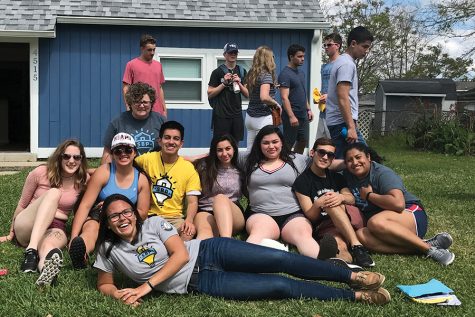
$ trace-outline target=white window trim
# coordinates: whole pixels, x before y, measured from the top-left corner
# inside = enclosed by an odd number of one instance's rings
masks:
[[[202,100],[198,102],[194,101],[174,101],[166,100],[166,94],[165,97],[167,109],[202,109],[209,110],[211,109],[208,102],[207,95],[208,83],[212,72],[217,66],[218,59],[223,58],[223,49],[186,48],[158,47],[154,59],[160,62],[160,58],[181,58],[188,59],[197,58],[201,59],[201,83],[202,81],[201,92]],[[240,49],[238,59],[252,59],[255,52],[254,50],[244,50]],[[199,81],[196,79],[184,78],[183,81]],[[243,110],[247,110],[247,101],[243,102]],[[180,80],[180,78],[172,78],[170,81]],[[166,82],[168,79],[166,74],[164,74]]]

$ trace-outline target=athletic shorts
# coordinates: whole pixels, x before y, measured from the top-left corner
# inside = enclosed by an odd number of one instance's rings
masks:
[[[60,219],[54,218],[52,222],[48,228],[48,229],[52,229],[56,228],[62,230],[65,234],[66,232],[66,220],[62,220]]]
[[[366,224],[364,220],[363,215],[359,209],[355,206],[349,205],[345,205],[345,209],[351,224],[355,232],[360,229],[366,226]],[[332,221],[328,215],[328,218],[324,220],[316,226],[314,235],[319,241],[325,234],[329,234],[333,236],[338,234],[342,235],[341,234]]]
[[[406,209],[405,210],[412,213],[413,215],[416,226],[416,232],[417,236],[423,239],[427,231],[428,225],[428,218],[423,206],[416,204],[411,203],[406,205]]]
[[[242,212],[244,213],[244,210],[239,201],[240,200],[237,200],[233,202],[241,211]],[[198,213],[202,212],[206,212],[210,214],[214,215],[213,210],[198,210]]]

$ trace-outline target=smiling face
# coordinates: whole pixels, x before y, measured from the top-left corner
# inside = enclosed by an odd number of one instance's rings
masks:
[[[133,161],[136,156],[136,152],[134,147],[129,146],[125,145],[122,145],[115,147],[112,151],[114,161],[115,161],[116,165],[124,166],[133,164]]]
[[[63,154],[62,152],[61,167],[61,172],[62,176],[67,177],[69,177],[75,174],[79,168],[81,164],[82,160],[82,156],[78,147],[73,145],[71,145],[67,147],[66,148]]]
[[[166,129],[163,133],[163,134],[162,138],[159,138],[159,143],[161,147],[161,151],[163,154],[172,155],[177,155],[179,150],[183,145],[183,142],[180,131],[175,129]]]
[[[231,144],[228,140],[220,141],[217,145],[216,151],[217,157],[219,161],[222,166],[227,167],[231,165],[231,161],[234,155],[234,149]]]
[[[122,200],[116,200],[109,204],[106,213],[108,220],[107,222],[110,229],[123,240],[132,241],[137,233],[137,229],[136,225],[137,219],[134,212],[133,207],[126,202]]]
[[[345,161],[348,171],[360,179],[366,177],[370,171],[371,162],[369,154],[365,154],[364,152],[354,148],[347,151],[345,157]]]
[[[136,119],[140,120],[144,120],[149,117],[151,109],[151,100],[148,94],[145,94],[141,99],[133,103],[132,108],[131,106],[132,112],[132,116]]]
[[[280,157],[280,155],[282,148],[282,142],[277,133],[273,133],[268,135],[264,136],[260,144],[260,146],[262,153],[268,161],[269,160],[276,159]]]
[[[314,166],[318,168],[323,170],[329,167],[333,161],[333,160],[335,156],[335,147],[331,145],[318,145],[316,150],[310,150],[310,156],[312,156]]]

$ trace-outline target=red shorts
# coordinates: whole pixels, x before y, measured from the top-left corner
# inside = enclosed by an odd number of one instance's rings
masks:
[[[48,228],[49,229],[57,228],[61,230],[66,233],[66,220],[62,220],[55,218],[54,218],[52,222]]]
[[[363,216],[361,212],[357,207],[350,205],[345,205],[347,214],[350,220],[351,224],[355,231],[362,228],[366,226]],[[342,235],[335,226],[330,218],[329,218],[322,221],[316,228],[316,235],[317,239],[321,239],[324,234],[329,234],[334,236],[338,234]]]

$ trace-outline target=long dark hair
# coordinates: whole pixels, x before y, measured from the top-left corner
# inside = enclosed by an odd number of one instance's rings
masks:
[[[199,175],[202,186],[202,188],[206,190],[211,193],[215,182],[219,186],[216,182],[218,171],[220,164],[219,159],[217,155],[217,144],[223,141],[228,141],[234,149],[234,154],[231,160],[231,165],[239,171],[241,178],[242,176],[242,172],[238,166],[238,148],[237,143],[233,137],[227,133],[223,135],[219,135],[213,138],[211,142],[208,156],[199,159],[194,162],[195,167]]]
[[[117,235],[109,228],[107,211],[111,203],[115,202],[120,200],[126,202],[133,209],[136,220],[137,235],[140,234],[142,226],[142,221],[140,216],[136,207],[129,198],[121,194],[112,194],[105,199],[102,206],[102,210],[100,214],[99,220],[100,228],[99,226],[98,238],[96,242],[96,252],[103,243],[107,241],[111,243],[104,254],[108,258],[113,247],[121,241],[121,238]]]
[[[382,163],[384,159],[384,158],[379,155],[375,150],[363,143],[359,142],[355,142],[355,143],[350,144],[345,148],[343,158],[344,156],[344,158],[346,162],[346,158],[347,152],[353,149],[356,149],[364,153],[365,155],[369,155],[371,160],[377,163]]]
[[[279,128],[272,125],[267,125],[262,128],[257,134],[246,161],[245,166],[245,175],[246,185],[250,184],[249,183],[250,177],[253,172],[257,169],[260,163],[266,160],[266,158],[261,150],[261,142],[264,137],[271,134],[276,133],[281,140],[282,146],[279,158],[283,161],[291,166],[294,170],[297,175],[298,171],[293,161],[295,157],[294,153],[290,149],[284,140],[283,134]]]

